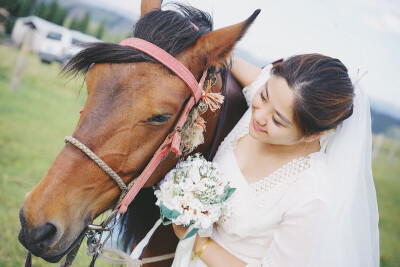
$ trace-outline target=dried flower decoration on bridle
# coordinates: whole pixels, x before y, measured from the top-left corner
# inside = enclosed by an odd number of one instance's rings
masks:
[[[206,89],[203,85],[203,90],[201,99],[197,105],[192,108],[184,125],[182,130],[181,137],[180,149],[183,155],[187,154],[191,152],[198,146],[204,142],[204,133],[206,126],[206,121],[200,116],[207,111],[208,107],[213,112],[220,108],[224,100],[224,96],[220,93],[212,93],[211,88],[217,83],[213,81],[217,79],[215,79],[215,74],[213,74],[208,77],[206,84]]]

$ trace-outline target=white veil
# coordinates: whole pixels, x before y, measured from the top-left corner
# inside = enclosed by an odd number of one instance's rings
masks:
[[[331,176],[327,185],[327,200],[328,214],[322,225],[321,234],[317,250],[313,252],[313,261],[312,266],[359,267],[372,267],[379,266],[379,239],[378,222],[379,218],[376,195],[371,166],[371,118],[368,99],[361,89],[356,86],[353,112],[352,116],[343,122],[329,139],[326,150],[328,157],[329,167]]]

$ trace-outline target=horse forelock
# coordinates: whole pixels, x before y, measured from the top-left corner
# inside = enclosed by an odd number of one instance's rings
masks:
[[[212,31],[212,21],[211,16],[207,13],[191,7],[179,4],[169,4],[165,7],[173,7],[175,10],[164,10],[156,9],[148,13],[138,20],[134,27],[133,36],[150,42],[163,49],[173,56],[175,56],[192,45],[204,34]],[[79,44],[83,49],[72,58],[63,69],[62,73],[69,75],[85,74],[90,69],[93,64],[100,63],[121,63],[144,62],[158,62],[155,59],[138,50],[112,43],[104,42]],[[193,23],[199,28],[197,29],[191,24]]]

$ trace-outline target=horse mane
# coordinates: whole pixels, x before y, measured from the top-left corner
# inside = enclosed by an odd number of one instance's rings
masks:
[[[212,31],[213,24],[211,16],[207,13],[192,7],[174,3],[165,6],[172,7],[176,10],[166,10],[156,9],[146,14],[138,21],[134,27],[133,36],[150,42],[158,46],[166,51],[174,57],[195,43],[204,34]],[[87,43],[81,45],[84,49],[74,56],[71,59],[62,70],[62,74],[71,75],[85,74],[95,63],[120,63],[143,62],[159,62],[141,51],[126,47],[116,44],[104,42],[97,42],[95,43]],[[155,204],[156,200],[152,188],[142,188],[128,208],[121,221],[117,244],[127,252],[133,244],[137,244],[145,235],[159,217],[159,209]],[[222,80],[222,92],[224,95],[225,89],[225,83],[228,72],[226,67],[219,70]],[[215,72],[215,67],[210,67],[209,72]],[[198,31],[193,25],[197,25]]]
[[[150,42],[163,49],[174,57],[192,45],[204,34],[212,31],[212,20],[209,14],[195,8],[176,3],[167,4],[177,10],[167,10],[155,9],[145,15],[134,25],[133,36]],[[104,42],[83,43],[78,46],[85,48],[70,59],[61,72],[67,75],[76,74],[85,74],[95,63],[120,63],[143,62],[158,62],[157,60],[138,50],[112,43]],[[197,25],[198,31],[193,25]]]

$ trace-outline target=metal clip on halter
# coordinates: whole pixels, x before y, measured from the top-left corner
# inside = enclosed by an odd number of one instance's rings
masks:
[[[101,250],[105,245],[112,235],[113,229],[118,225],[122,218],[122,215],[116,220],[112,226],[108,226],[117,216],[119,210],[114,210],[110,213],[109,213],[102,223],[101,225],[96,225],[92,224],[88,225],[86,235],[88,239],[87,242],[88,250],[88,254],[93,255],[93,263],[98,256],[101,252]],[[109,232],[106,238],[102,241],[104,232]]]

